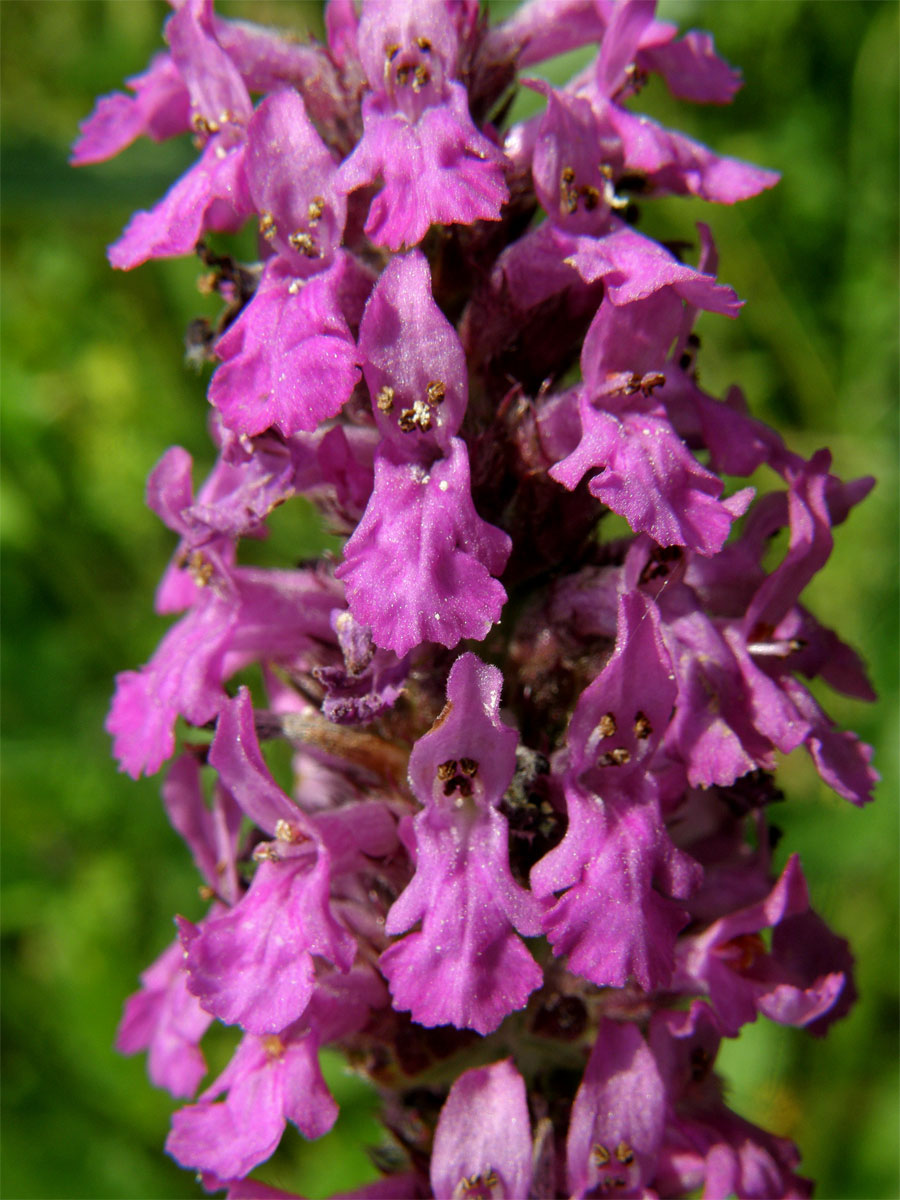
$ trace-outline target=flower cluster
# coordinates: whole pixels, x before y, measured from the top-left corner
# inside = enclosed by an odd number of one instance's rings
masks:
[[[378,1158],[386,1177],[353,1194],[373,1197],[808,1196],[795,1147],[729,1111],[714,1066],[718,1045],[759,1015],[820,1034],[854,1001],[850,949],[813,911],[797,856],[773,869],[776,755],[804,747],[828,786],[856,805],[871,797],[870,749],[834,725],[802,680],[818,677],[852,697],[872,696],[858,656],[801,605],[801,592],[830,556],[833,531],[872,484],[838,480],[824,451],[805,461],[749,413],[738,388],[717,399],[698,385],[698,312],[737,316],[741,301],[717,278],[713,236],[699,224],[697,265],[639,231],[643,206],[673,192],[731,204],[775,184],[773,172],[725,157],[634,112],[632,102],[651,73],[686,101],[726,104],[741,82],[702,32],[679,37],[646,0],[533,0],[496,26],[469,0],[329,0],[326,45],[215,15],[210,0],[174,0],[163,52],[123,92],[101,98],[75,146],[75,163],[103,161],[137,138],[192,134],[199,159],[153,209],[135,215],[108,255],[118,269],[197,251],[224,306],[217,324],[192,325],[188,356],[214,365],[208,391],[217,464],[195,492],[190,455],[172,447],[150,475],[147,501],[180,541],[157,594],[157,611],[181,615],[145,667],[119,675],[108,723],[121,768],[134,776],[167,767],[162,798],[200,873],[209,907],[145,973],[118,1030],[122,1052],[148,1051],[151,1080],[188,1103],[174,1114],[168,1153],[233,1199],[287,1195],[250,1175],[273,1154],[289,1121],[308,1139],[328,1132],[338,1113],[319,1068],[319,1048],[339,1047],[379,1090],[393,1149]],[[280,570],[241,565],[240,539],[263,536],[269,513],[302,494],[346,540],[341,558]],[[206,1067],[200,1043],[214,1018],[243,1032],[230,1064],[197,1095]],[[596,45],[594,60],[563,88],[527,75],[529,68],[567,50]],[[257,222],[259,261],[239,262],[215,239]],[[293,782],[283,791],[260,750],[272,738],[292,745]],[[536,116],[509,121],[516,85],[535,92]],[[766,467],[774,483],[764,495],[733,483]],[[625,518],[630,535],[608,534],[610,512]]]

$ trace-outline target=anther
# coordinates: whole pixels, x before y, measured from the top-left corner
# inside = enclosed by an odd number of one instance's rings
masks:
[[[299,231],[290,235],[289,242],[292,247],[300,252],[305,256],[311,258],[319,257],[320,253],[315,244],[311,236],[307,233]]]
[[[766,954],[766,946],[760,934],[755,933],[739,935],[727,942],[722,944],[717,948],[719,956],[726,960],[735,970],[741,971],[749,969],[760,958]]]
[[[462,1177],[453,1193],[454,1200],[491,1200],[500,1181],[497,1173],[491,1167],[485,1171]]]
[[[310,202],[308,208],[308,219],[311,225],[315,225],[321,218],[323,214],[325,206],[324,198],[320,196],[315,196]]]
[[[432,48],[430,41],[425,36],[421,36],[416,39],[417,46],[426,53],[430,52]]]
[[[290,843],[294,842],[298,840],[298,832],[286,819],[280,819],[276,822],[275,831],[275,837],[279,842]]]
[[[456,760],[448,760],[438,765],[437,770],[437,777],[439,781],[446,782],[452,779],[456,775],[458,767]]]
[[[575,179],[575,170],[571,166],[567,166],[562,169],[560,176],[560,208],[562,213],[572,215],[577,211],[578,201],[578,191],[572,186]]]
[[[384,385],[379,390],[376,396],[376,406],[380,412],[387,414],[390,413],[393,407],[395,395],[394,389],[388,385]]]
[[[192,115],[191,120],[191,126],[196,133],[203,135],[208,135],[217,132],[218,128],[215,122],[207,120],[201,113],[197,112]]]
[[[601,738],[606,738],[614,735],[617,731],[617,725],[613,712],[608,712],[601,717],[597,726],[597,732]]]
[[[400,429],[404,432],[411,432],[416,428],[428,433],[432,426],[432,417],[428,404],[422,400],[415,400],[412,407],[401,411],[398,421]]]
[[[452,796],[457,791],[462,798],[469,798],[472,794],[472,784],[468,779],[460,775],[456,775],[444,784],[443,794],[447,797]]]
[[[206,587],[212,578],[214,571],[212,564],[205,558],[201,551],[196,550],[191,553],[188,563],[188,569],[194,583],[199,587]]]
[[[598,767],[626,765],[630,760],[631,756],[629,751],[625,747],[616,748],[602,755],[598,758]]]
[[[666,381],[665,375],[660,372],[649,372],[642,376],[639,383],[639,388],[643,395],[650,396],[655,388],[664,386]]]
[[[633,728],[635,736],[640,740],[644,740],[652,734],[652,727],[650,721],[643,712],[639,710],[635,715]]]
[[[426,399],[429,405],[439,405],[444,401],[446,393],[446,386],[441,380],[432,380],[427,384]]]
[[[272,214],[268,212],[265,212],[260,215],[259,222],[259,233],[265,239],[270,240],[276,235],[277,229],[275,220]]]
[[[595,1165],[600,1166],[605,1166],[610,1162],[611,1158],[610,1151],[603,1145],[598,1143],[593,1146],[591,1154]]]
[[[470,777],[474,777],[477,773],[479,764],[476,760],[466,757],[459,760],[459,768],[463,774]]]
[[[581,190],[581,196],[583,200],[585,209],[590,212],[597,208],[600,202],[600,193],[598,189],[589,185],[585,185]]]
[[[254,848],[252,855],[255,862],[272,861],[280,861],[280,856],[277,850],[269,843],[261,843]]]
[[[628,1143],[623,1140],[617,1146],[615,1152],[615,1156],[618,1161],[624,1165],[630,1165],[634,1160],[634,1155],[632,1150]]]
[[[285,1049],[285,1045],[280,1036],[275,1034],[270,1034],[262,1037],[262,1046],[269,1060],[281,1058]]]

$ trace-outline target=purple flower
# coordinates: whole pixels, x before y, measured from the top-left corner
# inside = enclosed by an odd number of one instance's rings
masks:
[[[469,465],[464,441],[452,438],[448,457],[435,460],[429,467],[407,459],[389,443],[381,448],[375,462],[375,486],[363,517],[344,549],[344,558],[334,574],[345,584],[349,606],[357,620],[371,628],[376,643],[402,655],[427,640],[452,648],[465,637],[483,638],[498,619],[507,594],[495,577],[502,573],[512,545],[507,534],[479,518],[471,499]]]
[[[238,568],[224,577],[209,574],[204,559],[193,567],[200,574],[193,608],[164,637],[151,661],[140,670],[118,674],[115,694],[106,725],[115,740],[115,754],[128,774],[154,773],[174,750],[174,722],[179,715],[200,726],[215,717],[226,700],[223,682],[240,667],[263,658],[293,658],[317,637],[329,635],[329,613],[335,605],[335,595],[314,573],[269,571],[253,568]]]
[[[530,1124],[524,1082],[510,1059],[489,1066],[466,1071],[454,1083],[442,1110],[436,1130],[431,1165],[431,1181],[435,1200],[452,1200],[460,1194],[477,1196],[479,1187],[486,1196],[516,1197],[529,1195],[532,1173]]]
[[[227,1024],[236,1023],[257,1036],[279,1032],[302,1016],[313,994],[315,983],[314,956],[328,961],[346,973],[352,966],[356,950],[355,938],[334,916],[330,903],[332,875],[346,871],[358,853],[385,853],[394,842],[393,824],[385,811],[373,804],[368,812],[354,812],[350,822],[324,824],[306,817],[277,786],[264,764],[254,730],[249,695],[245,689],[223,709],[209,759],[245,813],[276,840],[258,845],[254,853],[259,865],[246,895],[228,911],[207,920],[202,928],[180,918],[179,927],[192,993],[198,996],[206,1009]]]
[[[542,920],[555,954],[567,954],[570,969],[599,985],[622,986],[632,976],[646,989],[668,985],[673,970],[675,937],[689,916],[672,898],[684,899],[698,882],[698,869],[668,839],[658,807],[655,783],[648,770],[667,723],[675,693],[670,666],[653,610],[635,595],[620,597],[616,650],[605,668],[577,702],[568,734],[570,764],[563,781],[569,824],[563,842],[532,869],[531,887],[539,897],[562,892]]]
[[[252,210],[252,203],[246,186],[243,158],[244,145],[240,133],[228,131],[213,137],[207,144],[199,161],[170,190],[154,209],[134,215],[119,240],[110,247],[108,254],[111,264],[118,269],[129,270],[152,258],[172,257],[191,253],[205,231],[236,232]]]
[[[812,1195],[811,1183],[793,1173],[800,1157],[792,1143],[759,1129],[725,1108],[722,1084],[713,1069],[722,1033],[709,1006],[698,1001],[686,1012],[658,1012],[650,1022],[649,1041],[667,1090],[667,1112],[663,1142],[657,1163],[656,1180],[660,1194],[683,1194],[703,1188],[703,1195],[720,1200],[735,1195],[746,1197],[778,1196],[793,1199]]]
[[[392,945],[381,957],[381,968],[390,985],[395,1007],[410,1010],[415,1021],[428,1026],[448,1024],[490,1033],[509,1012],[521,1007],[540,981],[542,973],[514,931],[533,936],[540,932],[539,905],[512,877],[508,864],[507,825],[496,808],[515,770],[516,732],[499,721],[500,673],[468,653],[457,659],[447,682],[447,705],[433,727],[416,745],[410,760],[410,784],[424,808],[413,821],[416,844],[416,875],[388,913],[387,933],[400,934],[422,920],[422,928]]]
[[[118,154],[138,137],[144,134],[160,142],[190,129],[190,98],[186,87],[170,54],[156,54],[145,72],[126,81],[134,97],[118,92],[100,98],[93,113],[81,125],[81,134],[74,145],[71,160],[74,165],[84,165],[103,161]]]
[[[759,934],[765,928],[778,927],[783,920],[808,912],[809,900],[798,858],[794,854],[768,897],[756,905],[734,912],[714,923],[705,932],[685,938],[680,946],[678,982],[682,987],[701,986],[707,993],[724,1032],[734,1037],[742,1025],[754,1021],[758,1011],[781,1023],[803,1025],[817,1020],[836,1003],[846,979],[842,971],[833,971],[805,980],[782,967],[776,954],[769,954]]]
[[[241,434],[256,434],[272,425],[285,435],[315,428],[322,421],[337,414],[352,392],[359,377],[356,352],[345,313],[354,291],[364,293],[368,277],[357,262],[338,249],[346,220],[346,200],[335,189],[336,163],[307,115],[301,98],[295,92],[281,91],[263,101],[248,125],[245,171],[248,186],[260,218],[260,235],[275,251],[249,304],[216,345],[216,353],[224,362],[213,377],[209,395],[230,428]]]
[[[213,376],[209,394],[229,428],[242,435],[253,435],[273,427],[286,436],[301,430],[314,430],[322,421],[337,414],[351,394],[359,377],[357,354],[341,304],[341,291],[354,266],[342,256],[328,269],[305,280],[296,275],[292,265],[278,257],[269,261],[253,299],[216,345],[216,354],[224,361]]]
[[[448,9],[436,0],[411,7],[402,0],[366,0],[358,34],[361,57],[373,92],[362,101],[363,138],[340,169],[340,188],[348,193],[381,177],[384,185],[372,201],[364,230],[373,242],[395,251],[421,242],[431,224],[468,224],[480,219],[497,220],[508,193],[502,171],[503,155],[491,140],[479,132],[471,120],[466,90],[454,80],[459,40]]]
[[[274,1151],[289,1120],[308,1138],[320,1137],[332,1127],[338,1111],[322,1076],[318,1060],[318,1045],[330,1038],[362,1026],[372,1004],[380,1003],[381,988],[371,971],[358,970],[344,979],[334,978],[324,982],[305,1019],[280,1033],[259,1037],[246,1033],[228,1067],[200,1096],[199,1102],[175,1112],[166,1150],[182,1165],[210,1172],[222,1179],[241,1178]],[[214,1101],[225,1092],[224,1102]]]
[[[136,213],[120,239],[109,250],[110,263],[119,269],[131,269],[150,258],[176,256],[190,252],[206,230],[237,230],[253,208],[244,173],[245,128],[252,111],[249,95],[241,75],[204,21],[203,6],[190,2],[182,3],[167,25],[167,35],[172,51],[172,60],[185,85],[189,98],[191,123],[201,137],[207,139],[200,161],[184,175],[152,211]]]
[[[141,990],[128,999],[116,1036],[116,1049],[126,1055],[148,1050],[148,1073],[154,1085],[164,1088],[177,1098],[188,1098],[194,1094],[207,1069],[204,1056],[197,1046],[213,1019],[190,993],[180,943],[176,940],[141,976]]]
[[[369,300],[360,327],[359,348],[376,424],[385,443],[408,457],[425,462],[439,453],[447,454],[465,415],[468,397],[465,356],[457,334],[433,300],[429,265],[420,250],[394,258],[381,276]]]
[[[207,805],[202,789],[200,767],[197,757],[189,751],[180,756],[171,766],[162,789],[163,800],[171,823],[187,844],[210,893],[218,896],[227,906],[236,904],[242,892],[237,866],[242,813],[232,794],[218,781],[214,788],[211,804]]]
[[[665,1098],[665,1089],[653,1055],[635,1024],[602,1020],[582,1083],[574,1100],[567,1143],[567,1168],[570,1193],[576,1197],[612,1192],[625,1197],[643,1196],[655,1173],[656,1158],[662,1139]]]

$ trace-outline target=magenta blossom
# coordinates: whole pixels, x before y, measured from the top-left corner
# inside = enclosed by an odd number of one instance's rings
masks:
[[[144,666],[119,674],[107,724],[121,768],[134,776],[166,769],[163,804],[198,869],[206,910],[187,919],[126,1004],[116,1043],[123,1053],[147,1051],[150,1080],[186,1103],[174,1113],[166,1150],[208,1189],[236,1200],[300,1200],[308,1183],[268,1163],[291,1124],[307,1140],[325,1136],[339,1117],[318,1054],[336,1050],[376,1088],[390,1142],[373,1157],[383,1178],[340,1194],[365,1200],[523,1200],[550,1197],[806,1197],[796,1147],[729,1110],[715,1065],[720,1043],[762,1017],[821,1036],[855,999],[851,949],[814,911],[816,887],[770,825],[780,756],[804,748],[827,786],[860,807],[877,781],[869,748],[833,722],[815,678],[852,698],[873,698],[860,658],[804,606],[804,594],[872,480],[840,481],[825,450],[803,459],[757,418],[737,386],[715,396],[699,385],[697,319],[738,318],[743,302],[720,278],[711,228],[698,221],[695,247],[654,241],[640,217],[659,195],[737,204],[775,185],[775,172],[719,154],[641,114],[638,93],[653,73],[681,100],[727,105],[741,84],[708,35],[657,20],[653,0],[531,0],[497,24],[476,0],[329,0],[324,45],[215,15],[210,0],[173,0],[165,50],[121,92],[101,99],[74,146],[75,163],[101,162],[141,137],[193,134],[199,159],[153,209],[136,214],[109,253],[115,267],[196,252],[222,313],[190,329],[189,360],[209,367],[214,466],[195,488],[191,455],[172,446],[150,474],[146,501],[178,541],[155,602],[174,622]],[[343,545],[318,561],[249,566],[245,540],[264,537],[274,510],[299,503],[315,506]],[[582,49],[585,68],[562,86],[529,75],[547,58]],[[232,1059],[205,1085],[212,1022],[237,1027]],[[516,121],[519,84],[539,110]]]

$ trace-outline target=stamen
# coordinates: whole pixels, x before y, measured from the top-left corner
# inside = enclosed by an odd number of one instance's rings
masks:
[[[718,956],[728,962],[731,967],[738,971],[743,971],[753,966],[757,959],[766,954],[766,946],[759,933],[749,933],[737,936],[729,941],[718,946],[716,952]]]
[[[197,112],[192,115],[191,120],[192,129],[197,133],[203,135],[210,135],[218,131],[218,126],[215,122],[207,120],[201,113]]]
[[[441,380],[432,380],[427,384],[426,399],[429,404],[434,406],[442,403],[445,398],[446,392],[446,386]]]
[[[495,1200],[500,1194],[497,1189],[501,1186],[499,1176],[493,1168],[489,1168],[484,1171],[467,1176],[462,1177],[453,1193],[453,1200]]]
[[[639,710],[635,715],[634,722],[634,733],[636,738],[643,741],[653,733],[650,721],[643,712]]]
[[[393,388],[388,385],[384,385],[378,392],[376,398],[376,406],[380,412],[387,414],[391,412],[394,404],[395,392]]]
[[[194,583],[201,588],[206,587],[212,578],[214,573],[213,565],[204,556],[201,551],[196,550],[191,553],[188,563],[188,569]]]
[[[627,764],[630,760],[631,756],[629,751],[625,747],[616,748],[600,756],[597,761],[598,766],[617,766]]]
[[[759,641],[748,643],[747,648],[751,655],[768,657],[785,658],[804,647],[805,643],[802,639],[792,638],[788,639],[776,639],[769,641]]]
[[[280,861],[280,856],[277,850],[269,843],[261,843],[253,849],[252,856],[255,862],[271,861]]]
[[[572,186],[575,179],[575,171],[571,166],[567,166],[562,169],[560,177],[560,209],[562,214],[572,215],[577,211],[578,201],[578,191]]]
[[[580,189],[581,198],[583,199],[585,209],[590,212],[597,208],[600,202],[601,197],[598,189],[590,185],[586,185]]]
[[[296,843],[303,840],[304,836],[301,831],[284,819],[280,819],[276,822],[275,831],[275,836],[278,841],[285,843]]]
[[[647,83],[649,77],[647,72],[635,63],[631,63],[625,68],[626,87],[630,87],[635,93],[642,89]]]
[[[443,793],[446,797],[450,797],[457,791],[462,798],[467,798],[471,797],[473,789],[470,780],[460,775],[456,775],[445,783]]]
[[[428,432],[432,426],[432,417],[428,404],[422,400],[414,400],[412,408],[402,410],[398,422],[400,429],[404,432],[411,432],[417,427],[424,432]]]
[[[603,188],[603,198],[608,207],[616,211],[622,211],[628,208],[631,201],[626,197],[619,196],[616,192],[614,184],[611,179],[607,179]]]
[[[608,712],[601,717],[596,729],[596,731],[601,738],[606,738],[614,735],[617,731],[617,725],[613,712]]]
[[[450,780],[456,775],[458,767],[456,760],[448,760],[438,765],[437,770],[437,777],[439,781],[444,782]]]
[[[316,246],[311,236],[305,232],[299,231],[290,235],[288,240],[292,247],[302,253],[304,256],[312,258],[320,257],[320,252]]]
[[[665,375],[660,372],[650,372],[643,375],[639,383],[639,388],[643,395],[650,396],[655,388],[664,386],[666,381]]]
[[[285,1045],[280,1036],[275,1034],[270,1034],[265,1036],[261,1039],[264,1050],[267,1056],[270,1060],[279,1059],[283,1056],[285,1049]]]

